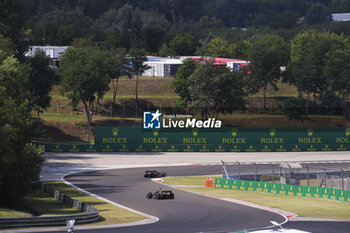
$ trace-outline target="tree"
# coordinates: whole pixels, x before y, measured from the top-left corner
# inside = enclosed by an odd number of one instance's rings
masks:
[[[71,99],[71,103],[74,107],[81,101],[84,105],[87,118],[88,126],[90,126],[94,110],[94,105],[97,96],[97,101],[104,96],[104,95],[109,89],[110,80],[115,76],[115,70],[113,57],[110,52],[93,48],[91,49],[82,49],[70,47],[63,56],[60,63],[59,74],[62,78],[61,89],[62,94],[67,94],[67,98]]]
[[[320,94],[320,100],[322,104],[322,105],[326,110],[326,111],[328,118],[328,123],[329,121],[330,115],[335,114],[337,109],[341,108],[342,101],[336,93],[335,93],[329,89],[325,92]]]
[[[179,95],[180,97],[181,98],[176,101],[176,106],[182,107],[186,106],[190,97],[190,93],[188,89],[189,85],[189,78],[193,73],[196,69],[197,63],[195,60],[191,59],[186,59],[188,60],[183,61],[183,63],[178,69],[174,77],[174,80],[172,84],[172,88],[174,89],[175,93]]]
[[[171,55],[175,56],[176,55],[189,56],[194,54],[198,45],[198,42],[196,38],[193,34],[189,33],[178,33],[169,43],[169,48],[171,51]]]
[[[124,48],[120,48],[115,51],[113,51],[114,57],[114,63],[115,61],[114,67],[116,72],[115,73],[111,81],[113,89],[113,100],[111,108],[111,115],[113,115],[113,109],[115,106],[116,98],[119,85],[119,80],[121,76],[126,75],[130,78],[131,78],[131,76],[130,67],[128,67],[127,62],[126,52]]]
[[[135,97],[135,102],[138,103],[138,82],[139,76],[141,76],[143,72],[145,72],[150,67],[143,62],[147,61],[147,57],[145,56],[146,52],[144,49],[131,49],[129,53],[131,64],[131,70],[132,76],[136,75]]]
[[[303,92],[306,93],[306,98],[305,107],[307,116],[311,94],[312,96],[316,102],[319,94],[324,92],[328,88],[329,82],[325,75],[323,75],[323,70],[326,61],[325,58],[327,53],[334,51],[344,46],[344,37],[332,33],[324,32],[318,32],[313,30],[309,30],[298,34],[291,42],[291,57],[287,67],[287,76],[283,79],[296,86],[299,92]]]
[[[29,77],[29,87],[28,85],[29,94],[28,98],[29,102],[29,106],[35,111],[36,111],[38,116],[42,111],[47,109],[50,105],[51,100],[51,96],[49,94],[52,88],[53,81],[55,75],[53,70],[49,66],[50,62],[49,58],[45,55],[43,51],[37,52],[34,57],[29,59],[28,62],[30,68]]]
[[[147,51],[153,53],[158,52],[161,46],[166,40],[167,35],[168,31],[171,26],[170,22],[167,21],[164,17],[164,16],[159,14],[152,11],[150,12],[146,12],[144,11],[139,14],[141,14],[142,24],[142,45],[146,50]],[[156,36],[156,40],[154,39]]]
[[[27,49],[27,44],[24,33],[25,16],[24,9],[20,2],[17,0],[1,0],[0,3],[0,34],[6,37],[11,39],[13,46],[13,52],[16,57],[17,58],[22,60],[24,58],[24,54]]]
[[[281,72],[280,67],[286,64],[288,60],[289,54],[288,46],[281,37],[274,35],[268,34],[253,42],[250,45],[247,52],[248,54],[248,58],[250,62],[249,69],[251,72],[249,78],[255,81],[251,82],[257,87],[262,88],[263,93],[264,105],[264,109],[266,109],[266,91],[269,84],[276,90],[279,88],[275,85],[281,76]]]
[[[244,98],[246,95],[243,90],[244,84],[239,73],[229,71],[226,67],[217,67],[212,64],[212,60],[205,63],[198,66],[189,79],[189,96],[188,105],[201,113],[202,118],[212,117],[217,118],[220,113],[224,114],[232,112],[237,109],[243,109],[245,106],[245,102]]]
[[[205,53],[200,55],[214,57],[219,57],[223,58],[228,57],[230,56],[229,52],[229,45],[227,41],[223,38],[218,37],[213,39],[212,39],[205,48]]]
[[[77,7],[78,8],[72,9],[63,9],[55,8],[50,11],[47,8],[44,15],[38,23],[32,25],[32,39],[36,44],[43,45],[49,44],[58,45],[68,45],[72,43],[73,38],[80,38],[89,35],[92,22],[90,18],[86,17],[81,9]]]
[[[229,56],[230,58],[241,59],[247,60],[248,59],[247,54],[247,50],[249,46],[250,42],[248,41],[243,40],[232,44],[230,44],[228,49],[229,51]]]
[[[118,9],[111,9],[105,13],[95,21],[95,23],[93,27],[95,31],[96,37],[100,37],[104,35],[116,35],[118,38],[120,44],[116,45],[117,46],[126,48],[127,52],[131,47],[137,47],[141,46],[142,42],[142,21],[139,10],[132,9],[132,6],[126,4],[117,10]]]
[[[0,205],[10,207],[22,196],[26,193],[32,182],[39,180],[40,168],[44,160],[41,154],[43,152],[42,148],[30,143],[36,135],[33,125],[34,120],[31,115],[31,110],[26,101],[25,97],[26,88],[25,90],[28,69],[12,56],[2,49],[2,44],[0,44]],[[2,39],[6,44],[11,45],[10,41],[6,39]],[[0,38],[4,38],[2,35]]]
[[[6,96],[13,99],[17,104],[23,103],[27,97],[26,93],[28,89],[24,89],[29,85],[28,76],[28,68],[26,65],[20,64],[18,60],[11,55],[8,54],[4,51],[0,49],[0,86],[5,87],[4,91]]]
[[[326,6],[321,3],[318,2],[311,5],[305,16],[305,21],[309,24],[319,24],[330,20],[330,14]]]
[[[298,97],[294,97],[288,98],[288,99],[285,103],[284,111],[284,115],[286,115],[287,116],[289,120],[295,120],[296,122],[300,121],[302,122],[306,119],[306,115],[305,108],[302,107],[306,104],[303,102],[305,102],[304,98],[299,93]]]
[[[350,99],[350,49],[347,45],[345,49],[338,49],[330,52],[326,54],[326,61],[325,65],[323,69],[323,74],[330,83],[330,87],[333,93],[338,95],[345,103],[345,112],[347,112],[349,107],[350,107],[348,103]]]

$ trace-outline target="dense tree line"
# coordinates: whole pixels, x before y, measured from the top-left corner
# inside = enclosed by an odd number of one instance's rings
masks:
[[[248,96],[253,95],[261,91],[263,95],[263,108],[266,109],[266,91],[268,86],[278,91],[277,83],[281,80],[296,87],[299,95],[288,100],[284,109],[285,113],[290,119],[301,120],[308,118],[311,101],[315,105],[322,107],[324,113],[331,115],[341,112],[349,112],[350,88],[350,75],[349,59],[350,37],[324,31],[306,30],[299,33],[289,42],[277,35],[267,34],[251,39],[232,44],[222,38],[216,38],[210,41],[207,46],[201,49],[201,53],[207,56],[230,57],[235,54],[239,58],[247,59],[251,62],[248,67],[241,69],[239,73],[230,76],[233,81],[238,75],[241,84],[232,83],[233,90],[241,94],[235,94],[249,100]],[[216,91],[217,98],[222,98],[216,103],[207,101],[204,93],[210,93],[216,89],[215,82],[224,80],[215,79],[221,71],[228,70],[214,67],[203,69],[211,65],[191,60],[187,60],[174,77],[173,89],[181,98],[177,101],[178,106],[191,107],[200,109],[206,106],[216,106],[211,111],[218,113],[236,109],[244,109],[243,105],[220,108],[220,103],[225,103],[225,94],[231,91],[224,89],[231,84],[222,85]],[[199,83],[193,82],[195,75],[200,73]],[[241,99],[236,101],[234,97],[230,97],[234,103],[245,102]]]
[[[39,135],[34,127],[35,119],[32,114],[32,110],[39,112],[41,108],[47,107],[47,96],[49,89],[45,90],[40,89],[42,84],[45,89],[46,80],[39,84],[33,80],[38,77],[38,81],[44,79],[50,80],[45,71],[39,74],[37,73],[42,71],[39,64],[43,61],[41,55],[29,61],[20,62],[14,55],[16,52],[14,48],[16,47],[10,39],[0,35],[0,206],[10,206],[18,204],[18,198],[25,194],[28,189],[31,182],[38,181],[41,167],[43,160],[41,154],[44,150],[31,142]]]
[[[22,8],[21,14],[11,14],[12,22],[19,22],[25,25],[24,37],[19,37],[17,32],[10,32],[16,39],[25,38],[30,45],[71,45],[74,38],[91,38],[105,48],[112,48],[123,47],[128,51],[131,47],[144,48],[149,53],[165,55],[180,55],[182,51],[177,49],[180,40],[191,40],[190,46],[185,52],[193,55],[197,49],[216,37],[224,37],[230,42],[234,42],[249,38],[257,33],[272,33],[277,34],[288,40],[292,39],[296,34],[307,27],[326,28],[333,32],[350,34],[350,29],[343,23],[336,24],[331,22],[330,13],[345,12],[350,11],[350,0],[269,0],[265,1],[253,0],[220,0],[216,1],[204,0],[153,0],[147,1],[135,0],[131,1],[121,0],[107,0],[103,1],[91,0],[18,0],[14,1],[4,1],[12,8]],[[242,32],[240,28],[249,28]]]

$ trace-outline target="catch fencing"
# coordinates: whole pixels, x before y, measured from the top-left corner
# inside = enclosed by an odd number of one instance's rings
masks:
[[[350,172],[349,168],[345,169],[337,167],[338,168],[330,168],[322,167],[318,165],[297,163],[289,163],[285,162],[265,164],[258,164],[254,163],[247,165],[243,164],[238,161],[234,162],[226,162],[222,161],[222,172],[223,178],[252,181],[260,181],[265,182],[287,184],[291,185],[312,186],[344,190],[350,190]]]

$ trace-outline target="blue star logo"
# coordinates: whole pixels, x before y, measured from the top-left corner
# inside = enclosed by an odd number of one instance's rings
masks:
[[[158,109],[156,112],[144,112],[143,115],[143,128],[146,129],[160,129],[161,127],[161,122],[160,118],[161,114]]]

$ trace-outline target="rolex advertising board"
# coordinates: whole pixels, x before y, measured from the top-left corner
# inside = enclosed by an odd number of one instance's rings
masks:
[[[350,127],[317,127],[313,128],[291,127],[284,127],[268,128],[222,127],[221,121],[211,118],[204,120],[198,120],[189,115],[162,115],[158,110],[154,112],[143,112],[143,126],[125,126],[121,127],[115,126],[95,127],[95,140],[93,145],[46,145],[46,151],[57,152],[270,152],[299,151],[345,151],[350,149]]]
[[[95,127],[95,143],[91,149],[89,145],[85,150],[112,152],[260,152],[307,151],[324,151],[349,150],[350,146],[350,129],[342,127],[332,128],[234,128],[224,127],[216,129],[200,129],[196,128],[170,129],[143,129],[140,127]],[[70,148],[71,152],[75,148]]]

